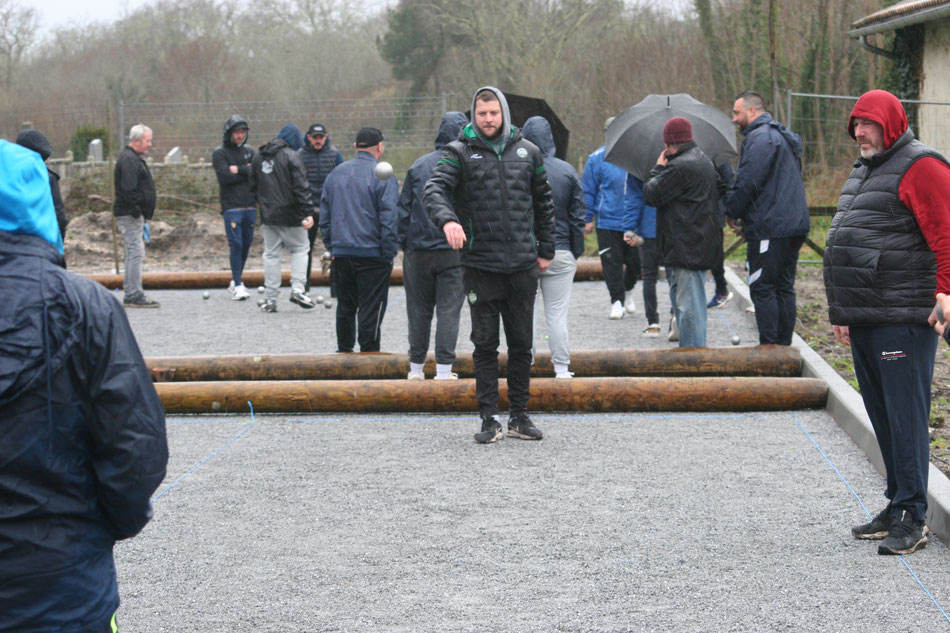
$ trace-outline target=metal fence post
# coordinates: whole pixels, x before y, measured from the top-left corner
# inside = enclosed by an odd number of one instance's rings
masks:
[[[793,118],[792,113],[792,90],[787,88],[786,93],[786,127],[793,130],[792,123]]]
[[[118,109],[118,121],[119,131],[118,129],[116,157],[121,152],[124,146],[124,126],[125,128],[124,117],[125,113],[124,108],[124,100],[119,98]]]

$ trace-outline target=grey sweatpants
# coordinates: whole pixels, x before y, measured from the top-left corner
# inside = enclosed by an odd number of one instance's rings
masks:
[[[304,291],[308,252],[310,247],[307,230],[302,226],[283,226],[262,224],[261,231],[264,241],[264,252],[263,256],[266,292],[265,297],[269,300],[278,298],[281,281],[281,262],[284,248],[291,254],[291,287],[295,290]]]
[[[549,339],[549,348],[551,352],[553,364],[569,365],[570,361],[568,330],[568,311],[572,286],[577,266],[577,262],[570,250],[556,250],[555,256],[547,270],[540,275],[540,293],[543,301],[545,318]],[[535,320],[539,311],[535,308]],[[539,328],[535,326],[534,331],[538,332]]]

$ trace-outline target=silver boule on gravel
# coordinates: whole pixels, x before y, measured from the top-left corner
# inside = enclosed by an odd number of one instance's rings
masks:
[[[264,294],[265,290],[265,288],[264,286],[260,286],[257,288],[257,292],[260,294]]]
[[[329,309],[333,307],[333,301],[329,299],[327,299],[323,304],[325,308]]]
[[[733,335],[731,339],[731,344],[734,345],[739,345],[740,343],[740,337],[737,335]]]
[[[325,299],[323,295],[317,295],[315,299],[316,303],[320,304],[324,302]]]
[[[374,169],[374,173],[377,178],[384,181],[389,179],[393,176],[394,172],[392,165],[388,162],[380,160]]]
[[[210,297],[210,292],[208,291],[204,291],[202,295],[202,297],[204,300],[208,300]]]

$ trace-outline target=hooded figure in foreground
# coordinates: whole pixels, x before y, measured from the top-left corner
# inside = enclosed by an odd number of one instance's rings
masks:
[[[830,318],[837,341],[850,346],[861,395],[876,435],[886,469],[886,507],[869,522],[852,528],[854,538],[880,540],[879,554],[908,554],[927,544],[926,514],[929,461],[929,410],[937,338],[929,326],[936,320],[934,305],[935,293],[950,293],[950,166],[944,157],[915,138],[900,100],[884,90],[871,90],[856,101],[846,131],[858,144],[861,153],[844,185],[828,235],[824,259],[824,275]]]
[[[164,478],[168,455],[163,410],[121,304],[102,286],[63,269],[62,246],[44,164],[36,153],[0,139],[0,277],[0,323],[0,448],[0,630],[24,633],[55,631],[101,631],[114,630],[119,599],[113,553],[115,541],[135,536],[152,516],[150,496]]]

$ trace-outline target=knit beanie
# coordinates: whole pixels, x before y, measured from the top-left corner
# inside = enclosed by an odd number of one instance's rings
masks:
[[[691,125],[688,119],[684,117],[678,116],[672,118],[665,124],[662,135],[662,139],[664,143],[673,144],[682,144],[693,140]]]

